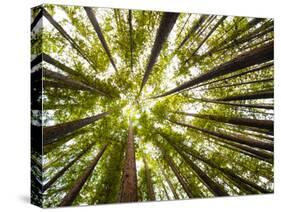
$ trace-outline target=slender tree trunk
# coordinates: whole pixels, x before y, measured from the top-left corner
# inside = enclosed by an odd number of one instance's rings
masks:
[[[174,199],[178,200],[179,198],[179,197],[174,186],[173,185],[168,176],[165,172],[161,166],[160,165],[161,173],[162,173],[164,177],[166,182],[168,183],[169,187],[173,194],[174,198]]]
[[[229,42],[233,42],[234,37],[232,36],[230,37],[228,37],[221,42],[216,46],[212,48],[203,55],[203,57],[209,56],[210,55],[216,52],[218,48],[222,47],[229,43]],[[248,23],[248,28],[244,28],[237,31],[236,31],[235,35],[236,34],[235,36],[236,38],[238,33],[238,36],[243,34],[246,30],[250,30],[251,28],[255,26],[263,20],[261,19],[255,18]]]
[[[197,176],[201,181],[214,195],[215,196],[229,196],[227,192],[221,186],[216,183],[206,174],[192,161],[184,154],[182,152],[176,145],[174,147],[177,152],[181,155],[185,162]],[[161,132],[158,133],[166,140],[168,140],[167,136]]]
[[[206,41],[218,27],[218,26],[222,24],[223,22],[227,17],[228,16],[223,16],[215,25],[209,32],[206,36],[199,44],[196,49],[192,52],[191,56],[189,56],[189,58],[184,61],[184,64],[188,63],[189,60],[195,55],[196,55],[197,52]]]
[[[252,73],[263,70],[263,69],[271,67],[273,64],[273,62],[268,62],[270,63],[267,63],[256,68],[253,68],[247,71],[241,73],[235,74],[231,76],[216,80],[211,81],[206,83],[203,83],[186,90],[187,91],[200,87],[213,84],[214,83],[220,82],[228,80],[239,77],[243,76],[247,74]]]
[[[62,74],[48,70],[49,69],[43,69],[43,76],[49,78],[59,81],[59,85],[60,83],[62,87],[64,86],[69,88],[72,89],[84,90],[97,93],[103,96],[108,96],[108,95],[101,91],[93,87],[87,85],[78,81],[70,79],[69,77],[65,76]],[[50,81],[48,82],[49,81],[43,81],[43,86],[47,86],[52,86],[52,81],[50,85]],[[45,82],[47,84],[45,85],[44,82]]]
[[[210,120],[220,122],[232,124],[237,125],[250,126],[258,128],[273,130],[273,121],[271,120],[263,120],[253,119],[234,117],[226,117],[218,115],[202,114],[198,114],[182,112],[177,112],[177,111],[173,113],[184,115]]]
[[[73,201],[75,200],[83,186],[92,173],[96,166],[98,162],[102,156],[108,145],[109,144],[105,144],[100,151],[96,157],[91,161],[89,165],[84,171],[80,177],[74,182],[73,186],[63,199],[59,206],[68,206],[72,205]]]
[[[182,176],[181,175],[173,160],[172,160],[165,152],[163,156],[165,160],[172,170],[180,183],[184,191],[185,191],[189,198],[193,198],[195,196],[192,193],[192,192]]]
[[[215,51],[216,53],[222,50],[228,49],[233,47],[239,44],[240,44],[244,43],[249,42],[254,39],[258,37],[260,37],[268,33],[273,31],[273,24],[272,22],[270,23],[270,22],[263,25],[263,26],[237,39],[235,39],[235,41],[230,42],[228,45],[222,46]]]
[[[127,144],[125,160],[124,163],[122,180],[121,187],[121,191],[120,202],[136,202],[138,201],[137,190],[137,180],[136,171],[135,150],[134,146],[133,129],[133,124],[131,120],[130,119],[129,125],[128,140]]]
[[[65,123],[56,125],[54,126],[44,127],[43,130],[43,144],[45,145],[50,144],[56,141],[57,139],[69,134],[70,133],[81,128],[94,122],[100,119],[109,114],[109,112],[106,112],[86,118]]]
[[[259,186],[252,182],[246,179],[241,177],[235,173],[233,172],[231,168],[223,168],[221,167],[216,163],[211,160],[204,157],[199,154],[199,152],[195,151],[193,150],[195,149],[191,149],[185,145],[181,145],[177,147],[186,153],[186,154],[190,155],[194,158],[207,164],[211,167],[216,169],[220,171],[225,175],[233,180],[239,184],[243,184],[244,187],[248,187],[246,188],[252,193],[272,193],[272,191]],[[175,147],[177,144],[169,139],[167,140],[166,138],[166,140],[169,144],[175,148]]]
[[[88,151],[90,150],[93,145],[93,144],[88,146],[84,149],[71,161],[64,167],[54,175],[54,177],[49,180],[44,186],[43,184],[43,192],[44,192],[54,184],[68,169],[76,162]]]
[[[151,171],[150,168],[149,168],[145,158],[143,158],[144,166],[145,170],[146,180],[148,195],[150,201],[154,201],[156,200],[155,196],[155,192],[154,191],[152,179],[151,175]]]
[[[202,91],[208,90],[219,89],[223,89],[229,87],[234,87],[242,85],[246,85],[258,83],[273,82],[274,78],[265,78],[267,79],[257,80],[249,81],[240,83],[236,83],[225,85],[216,86],[210,87],[203,89],[199,90]]]
[[[273,110],[274,108],[274,106],[272,105],[254,104],[246,104],[234,103],[226,102],[215,100],[207,99],[203,98],[199,99],[200,98],[194,98],[192,97],[192,99],[204,102],[214,103],[217,104],[221,104],[225,105],[241,107],[254,108],[266,109]],[[190,98],[191,98],[191,97],[187,97]]]
[[[57,29],[60,33],[71,45],[90,65],[96,72],[96,69],[94,64],[87,56],[77,43],[76,43],[74,39],[70,37],[70,36],[63,28],[59,23],[54,20],[52,16],[48,13],[48,11],[43,8],[42,7],[44,17]]]
[[[189,14],[185,21],[183,26],[182,26],[180,31],[177,35],[176,39],[174,40],[178,40],[178,39],[181,35],[186,25],[190,19],[191,15],[192,14]]]
[[[43,171],[46,171],[48,169],[60,160],[66,155],[61,153],[56,157],[58,158],[55,159],[50,161],[46,164],[43,166]]]
[[[88,131],[84,129],[81,129],[77,130],[60,138],[59,138],[54,142],[47,144],[43,146],[43,150],[44,154],[46,154],[50,152],[67,142],[74,138],[75,138],[75,137],[87,132]]]
[[[224,140],[214,140],[217,144],[225,148],[241,153],[250,157],[253,157],[258,159],[261,160],[265,161],[265,162],[273,164],[273,154],[269,153],[266,152],[266,153],[259,151],[256,150],[252,148],[249,148],[249,147],[237,144],[228,142]],[[245,147],[247,148],[244,148]]]
[[[209,135],[210,135],[235,142],[242,144],[247,145],[254,148],[259,148],[264,150],[273,151],[273,144],[271,143],[266,143],[255,139],[249,138],[245,138],[241,136],[236,134],[231,135],[220,133],[222,132],[217,132],[206,129],[201,128],[190,125],[170,120],[169,121],[173,123],[181,126],[186,127],[200,131]]]
[[[162,94],[151,98],[157,98],[166,96],[180,91],[191,87],[198,84],[212,79],[221,76],[228,74],[247,67],[263,63],[273,59],[273,42],[270,42],[261,47],[248,51],[227,62],[222,64],[206,73],[204,73],[195,78],[190,80],[171,90],[166,92]]]
[[[179,50],[187,41],[199,28],[206,19],[209,16],[205,15],[201,15],[197,22],[191,27],[188,33],[184,39],[178,47],[177,50]]]
[[[272,98],[274,97],[274,93],[273,90],[269,90],[265,91],[260,91],[246,94],[230,96],[228,97],[217,99],[215,100],[218,101],[231,101],[244,100],[261,99],[265,99]]]
[[[37,24],[41,19],[43,15],[43,12],[41,8],[40,10],[34,19],[31,25],[31,32]]]
[[[129,30],[130,44],[130,62],[131,72],[133,72],[133,33],[132,18],[132,12],[133,11],[129,10],[128,15]]]
[[[93,11],[92,8],[88,7],[84,7],[84,8],[89,19],[93,27],[96,32],[101,43],[110,61],[116,72],[118,71],[113,59],[106,41],[102,33],[101,29]]]
[[[163,182],[161,182],[162,187],[166,196],[167,200],[170,200],[170,198],[167,190]]]
[[[161,50],[163,45],[167,39],[178,17],[179,13],[164,13],[161,20],[160,25],[157,31],[156,37],[151,51],[150,57],[147,64],[142,82],[140,90],[140,94],[142,90],[148,79],[150,74],[152,71],[153,67],[156,62]]]
[[[57,60],[53,58],[50,55],[43,53],[37,57],[42,57],[41,62],[42,60],[56,67],[62,71],[69,74],[70,75],[75,76],[82,79],[83,81],[83,82],[87,80],[87,77],[86,77],[81,73],[76,70],[73,69],[69,67]]]

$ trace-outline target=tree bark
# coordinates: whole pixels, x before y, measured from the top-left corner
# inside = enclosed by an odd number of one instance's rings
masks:
[[[130,120],[129,124],[128,141],[127,143],[126,154],[123,169],[123,173],[121,187],[121,191],[120,202],[136,202],[138,201],[137,190],[137,177],[136,172],[135,151],[134,147],[133,128],[133,124],[131,120]]]
[[[64,87],[76,90],[84,90],[97,93],[103,96],[108,96],[108,95],[101,91],[91,86],[89,86],[85,84],[75,80],[73,80],[68,77],[56,72],[43,68],[43,76],[49,78],[59,81],[58,85],[55,83],[51,81],[43,81],[43,88],[44,86],[44,82],[46,83],[46,86],[55,86],[59,87],[60,83],[62,87]]]
[[[69,141],[77,136],[81,135],[82,134],[87,132],[86,130],[82,128],[83,129],[79,129],[62,137],[59,138],[53,142],[49,144],[47,144],[43,146],[43,150],[44,154],[46,154],[52,151],[58,147]]]
[[[172,112],[174,113],[189,116],[210,120],[218,122],[227,123],[237,125],[248,126],[265,129],[272,130],[273,130],[273,121],[271,120],[263,120],[253,119],[234,117],[227,117],[218,115],[202,114],[198,114],[182,112],[175,111],[177,112]]]
[[[161,182],[161,184],[165,193],[167,200],[170,200],[170,198],[166,188],[163,182]]]
[[[148,195],[150,201],[154,201],[156,200],[155,196],[155,192],[154,191],[152,179],[151,175],[151,171],[150,168],[149,168],[145,158],[143,158],[144,166],[145,170],[146,180]]]
[[[191,149],[185,145],[180,145],[179,148],[187,154],[198,160],[203,162],[209,165],[209,166],[218,170],[231,179],[239,184],[243,184],[244,187],[247,187],[248,191],[249,189],[251,193],[272,193],[272,191],[259,186],[252,182],[246,179],[241,177],[235,173],[233,172],[231,168],[223,168],[221,167],[216,163],[211,160],[204,157],[199,154],[199,152],[195,151],[193,150],[195,149]],[[171,140],[169,139],[167,140],[166,138],[166,140],[169,144],[175,148],[176,144],[175,142],[171,142]]]
[[[257,83],[272,82],[273,82],[274,78],[265,78],[267,79],[257,80],[249,81],[240,83],[236,83],[224,85],[210,87],[203,89],[199,90],[201,91],[217,89],[222,89],[230,87],[245,85],[248,85]]]
[[[274,108],[274,106],[272,105],[253,104],[247,104],[233,103],[220,101],[216,100],[212,100],[203,98],[199,99],[200,98],[192,98],[192,99],[205,102],[213,103],[217,104],[221,104],[225,105],[241,107],[254,108],[266,109],[273,110]]]
[[[249,42],[254,39],[258,37],[260,37],[268,33],[273,31],[273,24],[269,22],[257,29],[248,34],[241,37],[237,39],[236,39],[228,44],[224,46],[222,46],[215,51],[216,53],[223,50],[231,48],[239,44],[240,44],[244,43]]]
[[[129,30],[130,44],[130,62],[131,72],[133,72],[133,33],[132,18],[132,12],[133,11],[129,10],[128,15]]]
[[[221,186],[216,183],[206,174],[192,161],[184,154],[182,152],[177,146],[174,146],[175,150],[181,155],[185,162],[197,176],[201,181],[214,195],[215,196],[229,196],[227,192]],[[168,140],[167,136],[161,132],[158,133],[166,140]]]
[[[209,16],[205,15],[201,15],[197,22],[194,22],[196,23],[192,26],[187,35],[178,47],[177,50],[179,50],[186,42],[198,29],[206,19]]]
[[[106,112],[86,118],[65,123],[56,125],[54,126],[44,127],[43,130],[43,144],[45,145],[50,144],[56,141],[57,139],[69,134],[70,133],[81,128],[94,122],[100,119],[109,114],[109,112]]]
[[[188,81],[175,88],[160,95],[152,97],[153,98],[157,98],[167,96],[169,95],[180,91],[191,87],[195,85],[212,79],[221,76],[228,74],[247,67],[254,65],[263,63],[273,59],[273,42],[270,42],[261,47],[248,51],[227,62],[222,64],[206,73],[204,73],[195,78]]]
[[[221,79],[215,80],[205,83],[200,84],[196,86],[192,87],[191,88],[186,90],[187,91],[192,90],[196,88],[208,85],[215,83],[224,81],[238,77],[240,77],[250,73],[253,73],[261,70],[265,68],[267,68],[273,65],[273,62],[272,62],[265,64],[259,67],[251,69],[247,71],[237,74],[227,77]]]
[[[189,198],[194,198],[194,196],[191,191],[183,177],[181,175],[173,160],[172,160],[170,156],[169,156],[165,153],[164,152],[163,156],[165,160],[172,170],[180,183],[184,191],[185,191]]]
[[[210,135],[235,142],[249,146],[255,148],[259,148],[264,150],[273,151],[273,144],[271,143],[266,143],[255,139],[249,138],[245,138],[239,135],[235,134],[230,135],[221,133],[222,132],[217,132],[206,129],[201,128],[190,125],[170,120],[169,121],[173,123],[181,126],[186,127],[200,131],[209,135]]]
[[[179,14],[177,13],[164,13],[161,20],[160,25],[157,31],[156,37],[151,51],[150,57],[147,64],[142,82],[140,90],[140,94],[142,90],[148,79],[150,74],[152,71],[153,67],[156,62],[161,50],[171,31],[174,25],[175,24]]]
[[[246,94],[230,96],[228,97],[216,99],[216,101],[231,101],[244,100],[261,99],[265,99],[272,98],[274,97],[274,93],[273,90],[267,90],[265,91],[260,91]]]
[[[271,164],[273,163],[273,154],[271,153],[260,151],[257,150],[244,145],[239,144],[231,142],[224,140],[219,140],[217,139],[213,141],[216,142],[221,146],[228,149],[241,153],[250,157],[253,157]]]
[[[173,194],[174,198],[174,199],[178,200],[179,198],[178,194],[177,193],[175,188],[167,175],[161,166],[160,165],[161,172],[163,175],[165,179],[169,186],[169,187]]]
[[[220,18],[220,19],[215,25],[209,32],[206,36],[199,44],[196,49],[192,52],[191,56],[189,56],[189,58],[185,60],[183,64],[189,63],[187,62],[195,55],[196,55],[197,52],[206,41],[212,34],[217,28],[217,27],[223,23],[223,22],[227,17],[228,16],[224,16]]]
[[[43,166],[43,171],[45,171],[55,164],[57,162],[63,158],[64,156],[64,154],[60,153],[57,157],[56,159],[50,161],[46,164]]]
[[[202,56],[204,57],[208,56],[210,55],[217,51],[218,47],[219,47],[219,48],[224,46],[230,42],[232,42],[235,37],[231,36],[233,37],[228,38],[228,37],[221,42],[220,43],[220,44],[212,48],[207,52]],[[243,34],[246,30],[249,30],[253,27],[255,26],[262,21],[262,19],[256,18],[252,19],[248,24],[248,28],[246,29],[246,28],[238,30],[236,33],[238,33],[238,36]]]
[[[84,149],[71,161],[64,167],[54,175],[54,177],[49,180],[44,186],[43,184],[43,192],[44,192],[54,184],[68,169],[77,161],[88,151],[90,150],[93,145],[93,144],[88,146]]]
[[[103,47],[112,65],[116,72],[118,71],[113,59],[113,58],[110,52],[109,48],[105,39],[105,37],[104,37],[98,22],[92,9],[93,8],[88,7],[84,7],[84,8],[89,19]]]
[[[31,25],[31,32],[37,24],[41,19],[43,15],[43,12],[41,8],[40,10],[34,19]]]
[[[84,81],[82,82],[87,82],[87,76],[86,78],[83,74],[78,72],[78,71],[71,68],[65,65],[59,61],[53,58],[50,55],[43,53],[42,54],[38,56],[42,58],[41,60],[42,60],[56,67],[62,71],[69,74],[70,75],[75,76],[82,79]]]
[[[83,186],[95,168],[98,162],[107,148],[108,144],[105,144],[100,151],[94,158],[89,165],[84,171],[82,175],[74,182],[73,186],[63,199],[59,206],[70,206],[76,198],[78,195]]]

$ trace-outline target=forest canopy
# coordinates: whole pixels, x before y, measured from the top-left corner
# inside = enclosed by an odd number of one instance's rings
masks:
[[[273,19],[183,13],[83,7],[78,6],[44,5],[32,9],[31,36],[31,56],[32,132],[44,128],[40,134],[32,136],[32,199],[33,203],[47,207],[145,201],[187,199],[209,197],[272,193],[274,185],[273,162],[274,89],[273,54]],[[43,136],[42,147],[39,137]]]

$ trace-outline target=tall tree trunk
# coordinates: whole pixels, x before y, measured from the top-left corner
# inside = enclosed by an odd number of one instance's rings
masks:
[[[163,45],[167,39],[178,17],[179,13],[164,13],[161,20],[160,25],[157,31],[156,37],[151,51],[150,57],[147,64],[142,82],[140,90],[140,94],[142,90],[148,79],[150,74],[152,71],[153,67],[156,62],[161,50]]]
[[[161,166],[160,165],[161,172],[164,177],[166,182],[168,183],[169,187],[173,194],[174,198],[174,199],[178,200],[179,198],[179,197],[174,186],[173,185],[168,176],[165,172]]]
[[[46,154],[52,151],[65,143],[69,141],[77,136],[81,135],[82,134],[87,133],[87,130],[82,128],[83,129],[79,129],[73,132],[66,135],[55,140],[55,142],[50,143],[43,146],[43,150],[44,154]]]
[[[85,148],[71,161],[64,167],[54,175],[54,177],[49,180],[44,186],[43,184],[43,192],[44,192],[54,184],[68,169],[77,161],[88,151],[90,150],[93,145],[94,144],[90,145],[89,145]]]
[[[253,157],[266,162],[269,163],[273,164],[273,154],[267,152],[259,151],[255,149],[248,147],[247,146],[238,144],[224,140],[219,140],[217,139],[213,141],[218,144],[218,145],[231,150],[241,153],[250,157]]]
[[[230,96],[228,97],[216,99],[216,101],[229,101],[244,100],[261,99],[265,99],[272,98],[274,97],[274,93],[273,90],[268,90],[266,91],[260,91],[246,94]]]
[[[34,19],[31,25],[31,32],[37,24],[41,19],[43,15],[43,12],[41,8],[40,10]]]
[[[193,195],[191,190],[184,179],[181,175],[176,165],[173,160],[172,160],[170,156],[169,156],[165,153],[164,152],[163,156],[165,160],[172,170],[180,183],[184,191],[185,191],[189,198],[194,198],[194,195]]]
[[[250,138],[246,138],[236,134],[231,135],[220,133],[222,132],[217,132],[206,129],[201,128],[197,127],[187,124],[181,123],[176,121],[168,120],[173,123],[181,126],[186,127],[200,131],[209,135],[232,141],[242,144],[247,145],[251,147],[263,149],[264,150],[273,151],[273,144],[271,143],[267,143],[254,139]]]
[[[92,8],[88,7],[84,7],[84,8],[89,19],[93,27],[96,32],[101,43],[110,61],[116,72],[117,72],[117,68],[115,64],[112,56],[110,52],[109,48],[103,35],[101,29],[93,11]]]
[[[48,169],[60,160],[66,155],[62,153],[58,153],[60,154],[55,159],[50,161],[43,166],[43,171],[46,171]]]
[[[43,130],[43,144],[45,145],[50,144],[56,141],[57,139],[69,134],[70,133],[81,128],[94,122],[100,119],[109,114],[109,112],[106,112],[86,118],[65,123],[56,125],[54,126],[44,127]]]
[[[162,94],[151,98],[157,98],[166,96],[180,91],[191,87],[195,85],[212,79],[221,76],[228,74],[247,67],[263,63],[273,59],[273,42],[270,42],[261,47],[248,51],[227,62],[222,64],[215,68],[192,79],[169,91],[168,91],[163,94]]]
[[[184,154],[182,152],[176,145],[174,147],[177,152],[181,155],[185,162],[197,176],[201,181],[214,195],[215,196],[229,196],[227,192],[219,185],[215,182],[206,174],[192,161]],[[159,134],[166,140],[168,140],[167,136],[161,132],[159,130]]]
[[[71,36],[67,33],[59,23],[55,21],[51,15],[50,15],[46,9],[42,8],[44,17],[57,29],[60,33],[71,45],[90,65],[96,72],[96,68],[94,64],[87,56],[84,52]]]
[[[224,46],[222,46],[215,51],[216,53],[223,50],[231,48],[239,44],[240,44],[244,43],[249,42],[254,39],[258,37],[261,37],[266,34],[273,31],[273,23],[271,22],[269,22],[267,23],[253,31],[245,35],[240,37],[234,41],[233,41],[228,44]]]
[[[170,198],[167,190],[163,182],[161,182],[162,187],[166,196],[167,200],[170,200]]]
[[[215,83],[224,81],[239,77],[243,76],[247,74],[256,72],[264,69],[273,66],[273,62],[269,62],[269,63],[264,64],[256,68],[253,68],[244,72],[232,75],[232,76],[227,77],[219,79],[204,83],[198,85],[190,88],[185,91],[187,91],[200,87],[208,85]]]
[[[205,37],[199,44],[196,49],[192,52],[191,56],[189,56],[189,58],[185,60],[183,64],[189,63],[187,62],[195,55],[196,55],[197,52],[206,41],[218,27],[218,26],[222,24],[225,19],[228,17],[226,16],[224,16],[220,18],[220,19],[215,25],[209,32]]]
[[[85,76],[81,73],[76,70],[73,69],[69,67],[57,60],[53,58],[50,55],[43,53],[37,57],[41,58],[41,62],[42,60],[54,66],[64,72],[72,76],[75,76],[81,79],[83,83],[87,83],[88,80],[86,76]]]
[[[101,91],[93,87],[87,85],[78,81],[70,79],[70,78],[64,75],[47,69],[43,68],[43,76],[49,78],[59,81],[59,84],[63,84],[60,86],[65,86],[71,89],[85,90],[88,91],[97,93],[103,96],[108,96],[108,95]],[[49,81],[45,82],[47,86],[52,86],[52,83],[48,82]],[[43,82],[43,86],[44,88],[44,84]]]
[[[202,114],[198,114],[182,112],[177,112],[177,111],[173,113],[194,117],[220,122],[227,123],[236,125],[249,126],[255,127],[258,128],[273,130],[273,121],[271,120],[263,120],[253,119],[234,117],[227,117],[218,115]]]
[[[121,191],[120,202],[136,202],[138,201],[137,190],[137,183],[136,166],[135,155],[133,129],[133,124],[131,119],[129,122],[128,142],[127,143],[125,160],[124,163],[122,180],[121,187]]]
[[[242,177],[233,172],[234,171],[230,168],[225,167],[225,168],[219,166],[218,164],[211,160],[206,158],[199,154],[199,152],[195,151],[189,147],[185,145],[181,144],[178,148],[185,152],[187,154],[198,160],[203,162],[209,165],[209,166],[218,170],[231,179],[239,184],[243,184],[244,187],[247,187],[248,190],[253,193],[272,193],[272,191],[268,189],[266,189]],[[177,144],[169,139],[167,140],[166,140],[169,144],[175,148],[175,146],[179,144]]]
[[[74,182],[73,186],[63,199],[59,206],[70,206],[76,198],[78,195],[83,186],[92,173],[96,166],[98,162],[102,156],[108,145],[109,144],[105,144],[97,155],[93,159],[90,163],[88,167],[87,167],[79,178]]]
[[[226,102],[215,100],[203,98],[199,99],[200,98],[195,98],[186,96],[186,97],[191,98],[195,100],[201,101],[203,102],[207,102],[211,103],[220,104],[232,106],[242,107],[253,108],[267,109],[272,110],[274,109],[274,106],[272,105],[255,104],[246,104],[234,103]]]
[[[251,20],[248,24],[248,28],[243,28],[237,31],[236,30],[236,35],[235,37],[231,36],[230,38],[228,37],[227,37],[221,42],[219,44],[212,48],[203,55],[203,57],[209,56],[210,55],[217,51],[217,49],[224,46],[230,42],[232,42],[237,35],[238,33],[238,36],[243,34],[245,31],[249,30],[253,27],[260,23],[262,20],[263,19],[255,18]]]
[[[154,191],[152,179],[151,175],[151,171],[150,168],[149,168],[145,158],[143,158],[144,166],[145,170],[146,180],[148,195],[150,201],[154,201],[156,200],[155,196],[155,192]]]
[[[210,87],[203,89],[199,90],[201,91],[217,89],[223,89],[225,88],[243,85],[247,85],[259,83],[272,82],[273,82],[274,78],[265,78],[267,79],[257,80],[250,81],[239,83],[228,84],[226,85],[222,85]]]
[[[209,16],[205,15],[201,15],[200,17],[190,29],[188,33],[178,47],[177,50],[179,50],[186,42],[199,28],[206,19]]]
[[[220,143],[227,144],[223,146],[231,148],[228,146],[234,147],[235,151],[238,151],[251,157],[255,157],[256,158],[267,162],[272,163],[273,159],[273,155],[271,152],[265,151],[250,147],[246,145],[241,144],[231,141],[223,139],[219,139],[218,137],[210,136],[210,137],[215,139],[211,140],[221,145],[222,144]]]
[[[129,30],[130,44],[130,62],[131,72],[133,72],[133,33],[132,18],[132,12],[133,11],[129,10],[128,15]]]

